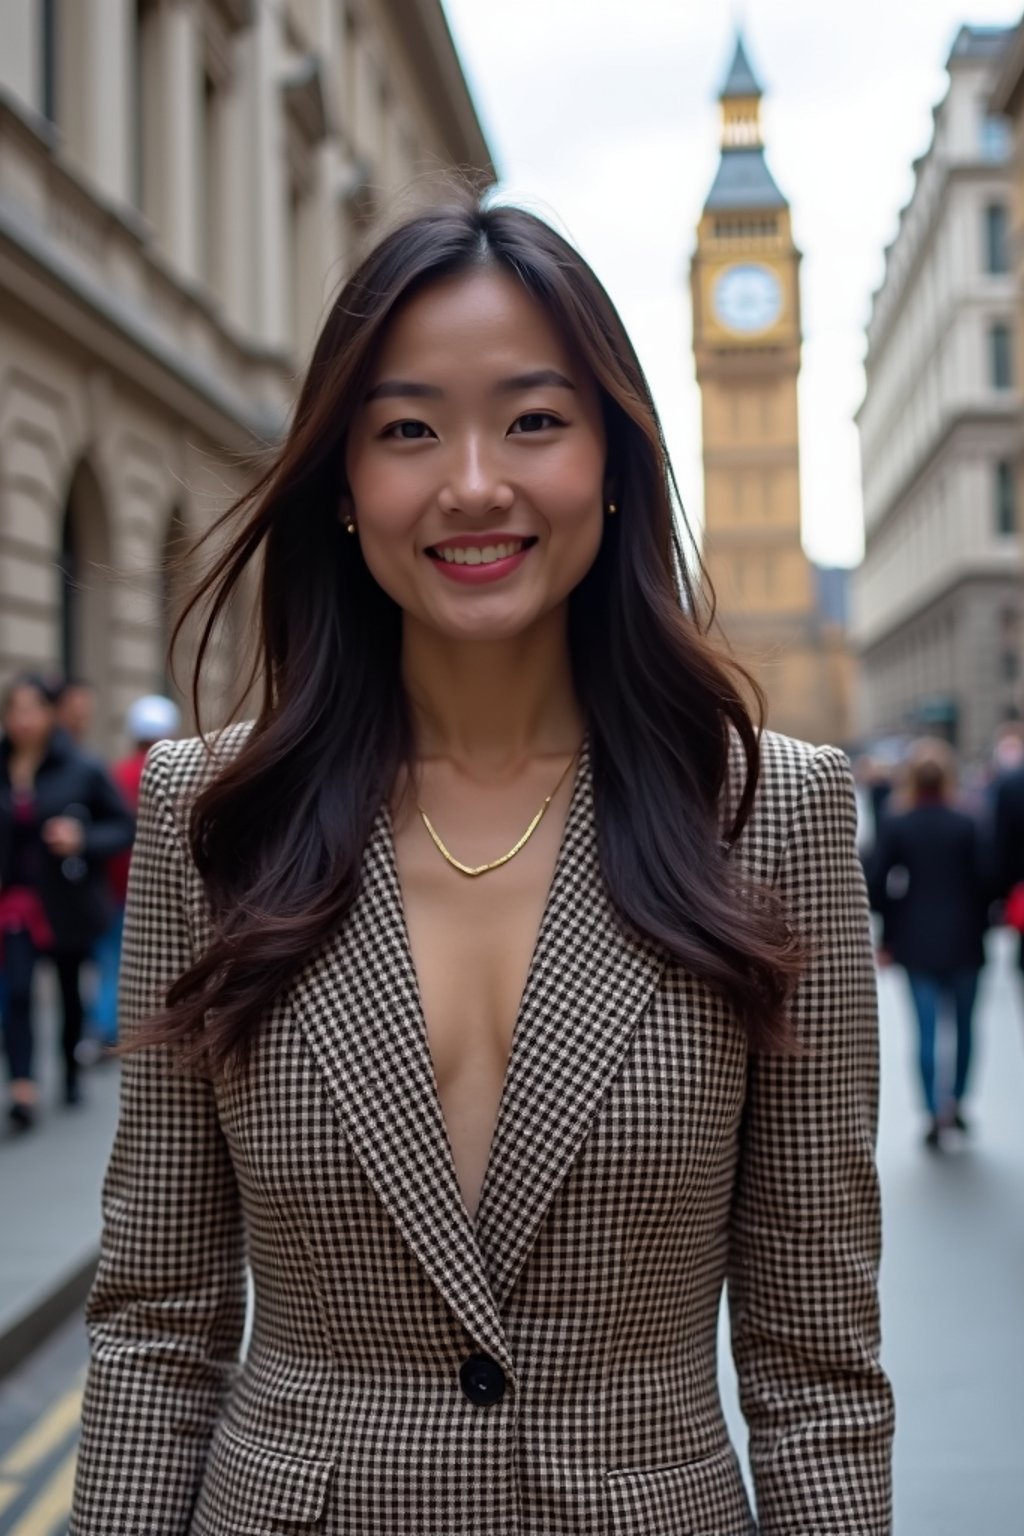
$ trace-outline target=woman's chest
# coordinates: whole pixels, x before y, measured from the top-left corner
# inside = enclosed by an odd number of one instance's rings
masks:
[[[218,1090],[220,1117],[247,1202],[268,1222],[317,1227],[326,1210],[363,1224],[374,1218],[373,1169],[403,1163],[436,1173],[430,1119],[422,1119],[422,1106],[437,1094],[430,1059],[422,1049],[422,1022],[411,1016],[368,1016],[359,1038],[334,1071],[323,1071],[316,1049],[310,1050],[311,1022],[294,1000],[276,1006],[244,1069],[228,1078]],[[604,1211],[622,1229],[679,1220],[731,1184],[745,1099],[747,1056],[743,1035],[720,1001],[696,980],[670,966],[634,1027],[623,1059],[582,1127],[571,1093],[544,1114],[543,1134],[547,1157],[554,1157],[562,1140],[574,1150],[562,1198],[584,1201],[598,1224]],[[602,1046],[601,1032],[617,1028],[617,1021],[594,1015],[586,1029],[542,1042],[535,1026],[546,1010],[542,999],[515,1037],[512,1060],[530,1061],[540,1074],[585,1081]],[[382,1093],[379,1034],[406,1041],[387,1084],[389,1116],[367,1114]],[[540,1126],[524,1131],[523,1167],[536,1155]],[[551,999],[550,1011],[563,1011],[573,1005],[565,997]]]
[[[455,868],[413,824],[394,838],[405,933],[415,979],[415,990],[438,1099],[455,1170],[467,1209],[475,1213],[482,1187],[521,1010],[557,855],[557,823],[553,820],[510,861],[475,878]]]

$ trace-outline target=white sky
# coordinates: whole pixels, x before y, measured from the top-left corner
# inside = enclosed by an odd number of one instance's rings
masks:
[[[792,207],[796,243],[801,250],[804,345],[800,392],[804,541],[811,557],[824,563],[856,564],[862,549],[859,455],[853,415],[863,393],[864,326],[899,211],[913,188],[911,162],[931,141],[931,109],[946,90],[945,63],[960,23],[1014,25],[1021,17],[1021,0],[990,0],[966,13],[952,0],[863,0],[837,7],[815,0],[747,0],[743,7],[683,0],[443,0],[507,194],[555,221],[594,266],[624,318],[655,394],[688,513],[699,522],[702,498],[699,398],[693,374],[688,269],[698,219],[717,164],[719,144],[718,92],[732,56],[737,13],[741,15],[748,55],[765,91],[763,109],[768,165]]]

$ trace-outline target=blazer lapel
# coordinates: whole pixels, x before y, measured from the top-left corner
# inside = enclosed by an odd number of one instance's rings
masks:
[[[387,807],[380,811],[364,857],[362,887],[344,927],[293,983],[292,1004],[346,1125],[353,1150],[376,1193],[430,1279],[478,1344],[512,1373],[513,1364],[470,1219],[460,1191],[436,1087],[402,907]]]
[[[562,845],[514,1033],[510,1060],[475,1223],[477,1239],[486,1261],[495,1300],[500,1308],[511,1290],[554,1197],[578,1153],[602,1097],[620,1067],[662,971],[664,956],[652,943],[626,931],[609,898],[599,867],[591,760],[588,743],[582,755]]]

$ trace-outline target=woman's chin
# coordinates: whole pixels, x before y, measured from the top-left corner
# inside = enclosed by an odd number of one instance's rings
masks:
[[[495,594],[481,600],[463,600],[453,609],[446,606],[444,611],[433,610],[430,614],[422,617],[419,622],[439,635],[454,642],[471,643],[498,643],[519,638],[535,627],[543,615],[538,605],[496,600]]]

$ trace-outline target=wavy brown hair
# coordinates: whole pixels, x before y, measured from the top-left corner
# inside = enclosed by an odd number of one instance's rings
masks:
[[[803,957],[773,892],[744,884],[728,852],[750,814],[758,778],[761,698],[744,672],[710,643],[714,603],[681,509],[663,435],[639,361],[612,302],[582,257],[554,230],[526,210],[468,200],[415,216],[382,239],[342,287],[321,330],[286,440],[265,474],[198,542],[226,535],[226,542],[177,622],[174,639],[199,603],[205,612],[191,691],[199,719],[199,679],[217,622],[259,555],[258,653],[249,685],[262,689],[258,712],[242,747],[199,792],[191,809],[189,843],[213,913],[213,941],[168,990],[165,1007],[139,1039],[174,1044],[215,1071],[245,1053],[260,1013],[346,919],[359,885],[363,854],[373,822],[403,763],[412,767],[414,735],[400,672],[401,611],[375,581],[337,515],[345,484],[346,437],[388,323],[398,306],[431,282],[490,264],[514,274],[589,368],[600,394],[607,440],[607,476],[622,512],[606,523],[598,557],[569,599],[568,632],[574,681],[589,730],[602,873],[624,925],[654,941],[723,996],[756,1049],[791,1047],[786,1005]],[[745,780],[723,842],[719,825],[732,732],[745,753]]]

